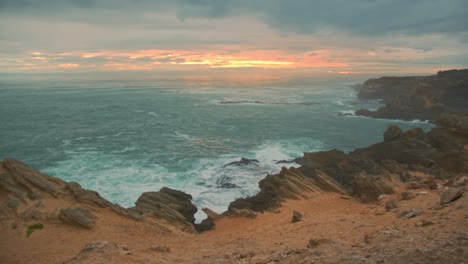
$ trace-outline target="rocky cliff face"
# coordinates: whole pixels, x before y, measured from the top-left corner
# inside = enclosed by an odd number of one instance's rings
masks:
[[[77,182],[66,182],[59,179],[39,172],[30,168],[18,161],[11,159],[6,159],[0,162],[0,223],[14,222],[43,221],[68,224],[83,228],[92,229],[97,225],[102,224],[97,216],[99,212],[103,210],[116,215],[152,224],[167,230],[164,226],[174,227],[178,229],[190,232],[195,232],[194,215],[197,209],[191,202],[191,196],[182,192],[165,188],[158,192],[143,193],[138,200],[134,208],[126,209],[110,202],[103,198],[95,191],[83,189]]]
[[[434,120],[440,115],[444,113],[468,113],[467,105],[468,99],[468,69],[462,70],[438,71],[437,75],[421,77],[384,77],[377,79],[370,79],[357,88],[359,98],[364,99],[383,99],[385,106],[375,111],[370,111],[366,109],[361,109],[355,112],[358,115],[380,118],[404,119],[409,120],[415,119],[430,120]]]
[[[441,128],[435,128],[426,133],[420,129],[413,129],[405,132],[396,126],[390,126],[383,135],[384,141],[365,148],[358,149],[347,154],[338,150],[305,153],[303,157],[297,160],[302,166],[297,169],[293,168],[283,168],[278,175],[269,175],[259,183],[260,192],[254,196],[236,200],[230,204],[229,210],[238,209],[250,209],[254,211],[262,211],[277,207],[284,199],[297,198],[302,198],[312,193],[331,192],[353,195],[364,202],[376,201],[380,195],[393,193],[397,187],[403,185],[430,188],[435,179],[449,179],[459,174],[468,173],[468,154],[462,142],[446,130]]]

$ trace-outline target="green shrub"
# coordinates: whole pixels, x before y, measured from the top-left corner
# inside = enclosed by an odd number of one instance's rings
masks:
[[[27,227],[27,231],[26,232],[28,238],[34,231],[35,230],[43,229],[44,227],[45,226],[41,223],[35,223],[37,224],[32,224]]]

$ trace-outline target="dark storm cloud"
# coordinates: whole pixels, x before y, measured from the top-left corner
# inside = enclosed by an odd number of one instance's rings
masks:
[[[206,18],[215,19],[233,15],[255,15],[261,18],[273,28],[286,32],[313,33],[323,29],[335,29],[361,35],[381,35],[394,32],[407,34],[444,33],[467,32],[468,18],[465,14],[468,9],[468,0],[452,0],[448,1],[438,0],[351,0],[290,0],[286,1],[282,0],[185,0],[161,1],[139,0],[128,1],[120,0],[45,0],[41,1],[27,0],[0,0],[0,8],[4,11],[38,11],[58,14],[66,9],[77,8],[84,10],[90,10],[95,9],[120,11],[130,16],[149,11],[156,12],[173,12],[182,22],[194,18]],[[99,20],[99,16],[94,19]]]

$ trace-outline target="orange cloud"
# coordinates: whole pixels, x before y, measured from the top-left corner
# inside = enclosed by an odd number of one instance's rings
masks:
[[[65,63],[61,64],[59,64],[57,65],[61,68],[69,69],[74,68],[79,68],[80,66],[79,64],[75,63]]]

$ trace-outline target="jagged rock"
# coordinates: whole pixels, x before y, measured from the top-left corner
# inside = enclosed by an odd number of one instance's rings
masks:
[[[454,201],[462,197],[464,192],[464,188],[462,187],[457,187],[459,188],[454,187],[450,188],[449,186],[441,195],[440,202],[441,205],[444,205]]]
[[[237,209],[250,209],[254,211],[262,211],[276,206],[280,203],[281,199],[292,198],[299,198],[304,191],[310,189],[306,186],[312,186],[312,180],[299,173],[294,170],[289,170],[283,167],[279,175],[268,175],[259,182],[260,191],[257,195],[250,197],[238,199],[230,203],[228,210]]]
[[[363,202],[369,202],[376,201],[380,195],[385,194],[390,194],[394,193],[394,185],[391,181],[384,179],[380,177],[372,177],[364,173],[354,174],[354,180],[353,184],[354,190],[354,194]]]
[[[458,175],[456,176],[451,178],[448,182],[444,184],[444,186],[451,187],[463,187],[468,185],[468,176],[464,175]]]
[[[437,189],[437,183],[434,176],[428,176],[423,178],[418,181],[415,181],[408,183],[408,189]]]
[[[222,217],[223,216],[215,212],[208,208],[203,208],[202,210],[207,216],[207,218],[214,220],[216,220]]]
[[[356,111],[356,115],[362,115],[370,117],[400,119],[411,120],[415,119],[426,120],[435,120],[442,114],[448,112],[466,112],[466,101],[468,98],[468,90],[466,89],[468,82],[468,70],[453,70],[451,71],[439,72],[433,76],[411,77],[384,77],[377,79],[370,79],[363,83],[358,89],[359,90],[358,97],[365,99],[383,99],[386,105],[375,111],[371,111],[364,109]]]
[[[397,126],[396,125],[392,125],[387,128],[387,129],[384,133],[383,138],[384,136],[384,141],[389,141],[397,138],[402,134],[402,130]]]
[[[1,162],[0,169],[0,187],[4,189],[12,194],[24,203],[27,202],[26,198],[35,199],[40,196],[39,191],[43,191],[56,197],[62,192],[65,182],[53,177],[43,174],[28,167],[24,164],[18,161],[11,159],[6,159]]]
[[[394,199],[390,199],[392,200],[388,200],[385,204],[385,207],[386,211],[390,211],[391,210],[399,207],[398,201]]]
[[[129,263],[132,259],[126,259],[126,256],[132,255],[133,251],[125,245],[121,245],[107,242],[108,241],[97,241],[88,244],[84,246],[80,253],[64,262],[62,264],[70,264],[93,263],[114,263],[118,264]]]
[[[302,221],[303,215],[303,214],[299,212],[294,210],[292,214],[292,218],[291,222],[294,223]]]
[[[205,218],[201,223],[193,225],[195,226],[195,230],[199,233],[207,231],[212,230],[215,228],[215,224],[213,220],[209,218]]]
[[[233,208],[228,211],[228,215],[233,216],[238,216],[250,218],[255,218],[257,217],[257,213],[255,211],[246,208],[242,209]]]
[[[197,208],[191,203],[192,196],[183,192],[164,187],[158,192],[147,192],[142,194],[138,199],[134,208],[130,209],[144,214],[147,213],[153,214],[168,221],[169,222],[188,231],[195,231],[193,224],[195,223],[194,215],[197,211]]]
[[[96,219],[96,216],[91,213],[87,210],[82,208],[66,208],[60,210],[59,218],[64,221],[64,222],[81,226],[90,229],[94,228],[96,224],[95,224],[94,220]]]
[[[229,164],[224,165],[224,167],[229,166],[235,165],[236,166],[242,166],[254,164],[257,165],[259,162],[259,160],[255,159],[250,159],[242,157],[240,160],[241,161],[236,161],[228,163]]]
[[[344,187],[335,180],[322,171],[316,169],[315,173],[315,177],[312,179],[317,187],[321,190],[328,192],[334,192],[342,194],[348,194]]]
[[[95,204],[102,207],[111,207],[114,205],[113,204],[101,197],[97,192],[90,190],[83,189],[80,184],[79,184],[75,182],[70,182],[66,184],[66,189],[71,192],[71,193],[75,198],[78,202],[86,203],[91,204]]]

